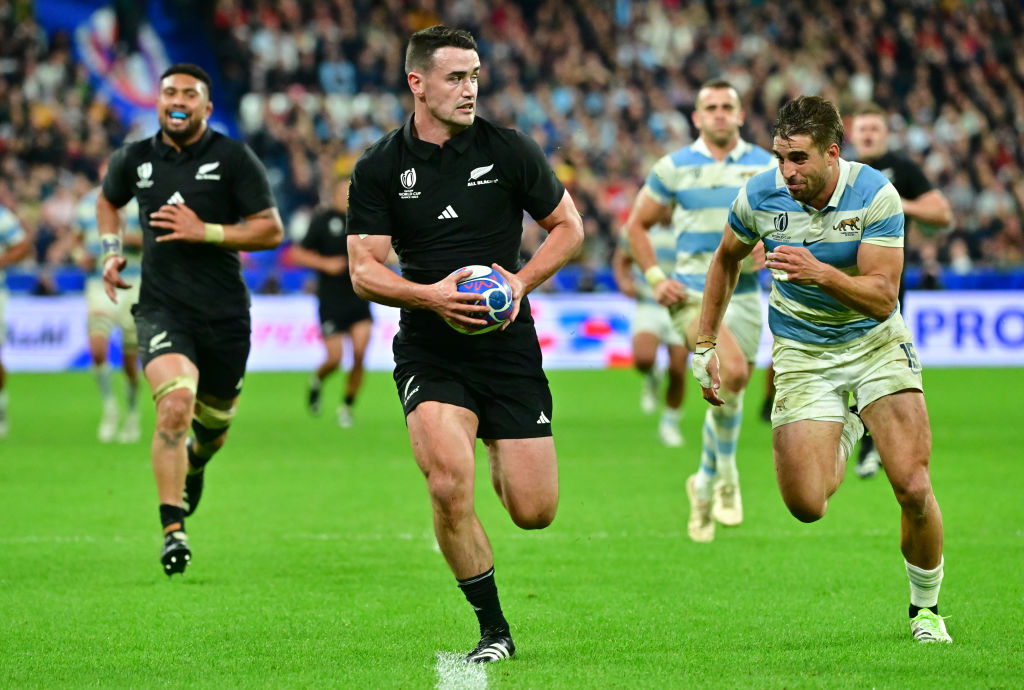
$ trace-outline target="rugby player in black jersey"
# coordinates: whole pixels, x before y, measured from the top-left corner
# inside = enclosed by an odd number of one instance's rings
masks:
[[[373,323],[369,303],[355,294],[349,273],[346,232],[349,180],[345,176],[334,183],[330,203],[313,217],[302,240],[291,247],[291,257],[295,263],[315,269],[317,273],[317,296],[321,333],[325,349],[325,360],[313,371],[308,388],[307,403],[311,412],[317,416],[320,412],[320,398],[323,381],[340,367],[343,353],[343,336],[348,336],[352,349],[352,366],[347,375],[342,402],[337,409],[337,420],[340,427],[347,428],[353,425],[353,408],[364,377],[364,361]]]
[[[138,202],[144,242],[140,296],[134,310],[141,359],[156,405],[156,424],[151,449],[164,541],[160,562],[168,575],[183,572],[191,559],[184,519],[196,509],[202,490],[205,464],[223,446],[242,386],[250,344],[249,295],[241,273],[238,252],[275,248],[282,241],[283,229],[262,164],[245,144],[209,129],[207,121],[212,112],[209,75],[196,65],[176,64],[162,74],[157,109],[160,131],[150,138],[122,146],[111,157],[96,208],[102,251],[103,278],[108,296],[116,302],[115,288],[128,288],[119,271],[125,266],[116,211],[134,196]]]
[[[491,482],[514,523],[524,529],[541,529],[553,522],[558,502],[557,460],[551,429],[552,403],[527,294],[549,278],[577,252],[583,241],[582,221],[571,198],[555,176],[537,144],[524,134],[499,127],[476,115],[480,65],[473,36],[462,30],[436,25],[411,36],[405,64],[415,110],[403,127],[386,135],[367,150],[356,164],[349,195],[348,247],[351,275],[356,292],[367,299],[402,308],[399,331],[393,342],[396,382],[415,459],[427,481],[437,542],[466,597],[478,616],[481,640],[465,661],[488,662],[513,656],[515,647],[499,602],[491,546],[474,510],[475,440],[482,439],[489,457]],[[516,305],[504,329],[476,335],[459,334],[449,323],[470,331],[485,324],[473,295],[456,291],[456,280],[469,274],[456,270],[475,263],[495,267],[511,285]],[[525,266],[519,256],[524,210],[550,234]],[[400,260],[401,277],[383,264],[392,246]]]

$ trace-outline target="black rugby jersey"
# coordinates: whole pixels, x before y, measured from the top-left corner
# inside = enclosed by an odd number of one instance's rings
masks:
[[[317,213],[311,220],[306,234],[300,242],[300,246],[326,257],[347,256],[346,214],[331,207]],[[362,301],[355,293],[347,267],[340,275],[332,275],[318,271],[317,297],[322,302],[333,304],[346,304],[357,300]]]
[[[249,295],[242,276],[238,252],[214,244],[177,241],[158,243],[155,237],[170,231],[150,226],[150,215],[165,204],[184,203],[205,223],[234,224],[253,214],[273,207],[274,203],[264,167],[247,145],[207,128],[201,139],[179,152],[161,140],[159,133],[150,138],[122,146],[111,156],[103,186],[104,197],[117,207],[124,206],[133,196],[137,198],[144,241],[139,309],[162,307],[183,315],[212,320],[244,315],[249,309]]]
[[[920,167],[912,160],[904,154],[893,151],[886,151],[882,156],[872,161],[865,161],[865,163],[878,170],[893,184],[901,198],[912,200],[916,199],[932,189],[932,185]],[[905,282],[906,261],[901,271],[899,290],[899,303],[902,310],[906,288]],[[905,257],[909,247],[909,232],[904,233],[904,247]],[[905,227],[909,229],[910,220],[905,215],[904,220]]]
[[[888,151],[874,161],[864,161],[869,165],[882,173],[894,186],[901,197],[907,199],[914,200],[932,189],[932,185],[918,165],[908,157],[903,154],[892,151]]]
[[[497,263],[512,272],[519,271],[524,211],[539,221],[554,212],[565,192],[538,145],[526,135],[511,129],[501,128],[478,116],[470,127],[448,140],[442,148],[412,136],[412,115],[405,125],[382,138],[363,153],[354,168],[350,190],[348,234],[390,235],[404,279],[430,285],[464,265]],[[528,299],[523,298],[517,320],[506,330],[471,336],[459,335],[432,311],[402,309],[396,349],[403,343],[427,345],[435,349],[449,346],[475,350],[491,350],[519,343],[537,342]]]

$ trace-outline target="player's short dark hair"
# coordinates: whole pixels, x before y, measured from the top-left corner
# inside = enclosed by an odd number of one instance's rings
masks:
[[[452,47],[469,50],[477,50],[476,41],[468,31],[442,25],[435,25],[419,31],[411,36],[406,50],[405,67],[406,73],[417,72],[423,72],[429,69],[434,55],[437,50],[444,47]]]
[[[716,78],[707,81],[700,86],[697,92],[699,98],[700,93],[707,89],[729,89],[735,92],[738,100],[739,100],[739,93],[735,86],[727,80],[720,78]]]
[[[853,117],[866,116],[880,116],[884,121],[887,117],[887,112],[882,107],[877,104],[872,102],[868,102],[861,105],[856,108],[853,113]]]
[[[809,135],[819,150],[823,152],[833,143],[841,147],[845,133],[843,122],[835,105],[829,100],[816,96],[801,96],[785,103],[778,113],[778,117],[770,133],[772,138],[792,139],[794,136]]]
[[[212,100],[212,79],[204,69],[197,65],[190,63],[176,63],[165,70],[160,79],[161,83],[166,77],[177,74],[185,74],[194,77],[202,82],[206,85],[208,95]]]
[[[727,80],[719,78],[715,78],[707,81],[699,87],[698,92],[707,89],[731,89],[738,92],[735,86]]]

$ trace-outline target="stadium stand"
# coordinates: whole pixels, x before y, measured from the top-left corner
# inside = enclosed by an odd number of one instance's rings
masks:
[[[614,290],[608,267],[615,235],[650,164],[666,151],[688,143],[694,135],[688,117],[698,85],[713,76],[728,78],[740,89],[747,115],[744,137],[763,145],[777,106],[799,93],[819,94],[839,103],[844,113],[873,100],[891,112],[892,146],[910,154],[954,204],[954,226],[914,237],[908,260],[909,287],[1018,288],[1024,284],[1024,56],[1016,46],[1024,30],[1022,6],[1014,1],[825,3],[804,0],[785,4],[723,0],[712,2],[555,0],[419,2],[222,0],[196,15],[204,24],[223,75],[215,88],[225,93],[241,131],[267,166],[290,236],[301,237],[326,181],[349,170],[363,147],[397,125],[409,102],[401,61],[408,33],[438,22],[468,27],[478,38],[487,68],[482,80],[483,116],[528,132],[541,143],[584,214],[587,239],[582,256],[546,288],[553,290]],[[94,88],[66,32],[47,34],[33,17],[31,3],[0,2],[0,203],[13,204],[36,238],[33,262],[8,272],[11,289],[41,293],[81,290],[81,276],[72,265],[71,208],[95,182],[98,163],[125,139],[148,135],[138,122],[123,121]],[[258,291],[302,290],[308,274],[289,264],[287,250],[246,257],[246,279]],[[541,240],[537,227],[526,227],[527,251]]]

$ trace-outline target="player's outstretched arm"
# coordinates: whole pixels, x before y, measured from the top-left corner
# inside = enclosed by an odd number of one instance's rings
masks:
[[[615,248],[611,261],[611,266],[614,279],[618,288],[623,295],[634,299],[638,293],[632,277],[630,269],[633,262],[629,255],[620,247]]]
[[[950,225],[954,219],[950,202],[940,190],[932,189],[914,199],[901,198],[901,203],[904,213],[915,220],[928,225],[944,228]]]
[[[717,337],[725,311],[737,283],[742,262],[754,248],[755,244],[746,244],[738,239],[730,226],[726,224],[721,242],[713,257],[706,277],[702,308],[692,359],[692,370],[701,387],[704,399],[717,406],[724,403],[717,392],[721,384],[716,351]]]
[[[29,237],[25,236],[21,241],[14,245],[9,247],[4,251],[0,253],[0,269],[10,266],[20,261],[28,256],[31,250],[32,244]]]
[[[106,294],[112,302],[117,303],[116,291],[118,288],[125,289],[130,287],[120,275],[127,262],[122,253],[121,245],[122,241],[122,225],[119,209],[100,192],[97,197],[96,212],[97,223],[101,246],[101,255],[98,260],[102,270],[102,277]]]
[[[348,258],[342,255],[328,256],[299,245],[292,245],[290,249],[290,255],[293,262],[299,265],[311,268],[326,274],[334,276],[340,275],[348,269]]]
[[[567,190],[556,207],[546,218],[536,220],[541,227],[548,232],[548,236],[531,258],[516,275],[522,289],[520,294],[516,294],[517,305],[522,296],[527,294],[546,281],[579,252],[584,238],[582,219]]]
[[[212,223],[204,223],[191,208],[184,204],[165,204],[156,211],[150,214],[150,224],[155,227],[170,231],[157,237],[156,242],[179,241],[194,243],[208,242],[233,250],[256,251],[276,248],[284,237],[283,225],[278,210],[272,207],[247,216],[241,223],[228,225]]]
[[[349,235],[347,240],[350,273],[355,293],[362,298],[387,305],[409,309],[421,309],[434,311],[447,321],[468,330],[475,330],[487,325],[485,318],[477,318],[488,311],[488,306],[476,303],[483,297],[479,294],[458,292],[457,281],[470,275],[471,271],[465,270],[448,276],[434,284],[421,284],[406,280],[385,265],[391,248],[391,237],[386,235]]]
[[[496,263],[492,265],[508,282],[512,290],[514,302],[513,311],[503,329],[514,322],[519,312],[522,297],[547,280],[579,252],[584,238],[582,220],[569,193],[565,191],[561,200],[552,213],[542,219],[537,219],[537,223],[548,232],[548,236],[531,258],[518,273],[512,273]]]
[[[659,222],[666,222],[670,217],[671,209],[653,199],[642,189],[636,199],[626,222],[625,229],[633,258],[644,274],[645,279],[653,290],[655,300],[664,306],[672,306],[686,300],[686,289],[681,283],[667,276],[657,264],[656,254],[648,236],[650,229]]]

